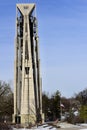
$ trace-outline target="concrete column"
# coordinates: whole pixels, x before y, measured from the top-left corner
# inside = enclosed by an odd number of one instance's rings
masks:
[[[38,37],[36,37],[36,46],[37,50],[36,48],[37,52],[36,50],[37,56],[37,64],[38,68],[36,69],[38,69],[37,73],[38,83],[38,89],[39,103],[39,107],[41,112],[42,110],[42,92],[41,83],[40,70],[40,65],[39,52],[38,41]]]
[[[15,57],[14,66],[14,115],[18,114],[17,113],[17,50],[18,52],[17,48],[17,44],[15,44]],[[15,43],[16,43],[17,40],[15,40]]]

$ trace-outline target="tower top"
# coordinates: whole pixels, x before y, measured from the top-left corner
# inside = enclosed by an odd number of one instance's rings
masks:
[[[28,14],[32,13],[33,9],[35,8],[35,4],[33,3],[29,4],[16,4],[16,6],[20,11],[23,15],[30,15]]]

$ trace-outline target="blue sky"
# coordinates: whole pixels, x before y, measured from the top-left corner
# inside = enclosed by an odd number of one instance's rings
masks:
[[[4,80],[7,81],[12,80],[13,82],[14,74],[14,50],[15,28],[15,23],[16,7],[16,3],[29,2],[35,2],[37,6],[37,11],[39,38],[40,48],[41,68],[41,72],[43,84],[43,91],[49,92],[51,94],[57,90],[59,90],[60,91],[62,96],[70,97],[87,87],[87,0],[11,0],[7,1],[5,0],[1,0],[0,3],[0,80]]]

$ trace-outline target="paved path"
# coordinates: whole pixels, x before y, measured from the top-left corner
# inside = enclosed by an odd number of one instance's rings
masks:
[[[64,122],[65,123],[61,123],[58,125],[62,127],[60,128],[57,129],[59,130],[87,130],[87,125],[83,125],[85,124],[78,126],[79,125],[75,125]]]
[[[62,122],[64,123],[59,123],[56,125],[61,127],[59,128],[54,127],[56,126],[49,125],[46,123],[37,127],[32,128],[31,130],[83,130],[87,130],[87,124],[82,126],[81,124],[80,126],[76,125],[70,124],[66,122]],[[31,129],[23,129],[25,128],[21,129],[14,128],[11,130],[29,130]],[[8,130],[7,128],[6,130]],[[0,128],[0,130],[1,130],[1,129]]]
[[[87,130],[87,128],[58,128],[58,130]]]

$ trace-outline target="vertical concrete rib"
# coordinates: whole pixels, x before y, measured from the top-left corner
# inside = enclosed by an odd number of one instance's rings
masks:
[[[17,61],[18,63],[17,54],[17,50],[18,52],[17,45],[17,33],[16,33],[15,46],[15,54],[14,67],[14,115],[18,114],[17,113]],[[15,27],[17,31],[17,7],[16,9],[16,24]]]
[[[17,47],[16,46],[18,45],[15,44],[15,53],[16,51],[15,55],[14,68],[14,113],[16,116],[17,112]],[[16,43],[16,39],[15,42]]]
[[[40,62],[39,53],[38,40],[38,35],[36,38],[36,50],[37,54],[36,52],[37,58],[37,76],[38,80],[37,78],[38,82],[38,93],[39,101],[39,105],[40,111],[42,111],[42,91],[40,90],[42,90],[41,86],[41,82],[40,71]],[[42,114],[43,113],[41,113],[41,114]]]

